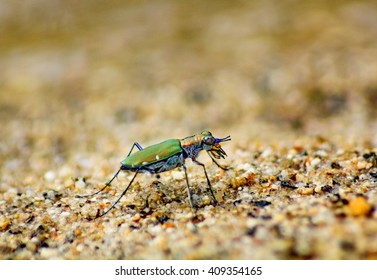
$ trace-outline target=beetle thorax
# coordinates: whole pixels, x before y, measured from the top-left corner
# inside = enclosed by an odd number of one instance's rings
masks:
[[[203,150],[202,143],[202,139],[200,135],[193,135],[180,140],[181,146],[184,151],[185,158],[187,158],[196,159],[200,152],[201,151]]]

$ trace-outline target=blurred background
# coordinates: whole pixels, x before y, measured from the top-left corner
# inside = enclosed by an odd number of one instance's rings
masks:
[[[282,141],[289,144],[298,137],[316,135],[351,145],[357,143],[373,147],[377,147],[377,1],[324,0],[310,1],[289,0],[237,1],[192,1],[48,0],[0,0],[0,165],[3,177],[30,176],[29,172],[44,174],[46,168],[79,162],[82,168],[101,160],[116,163],[128,152],[133,142],[138,141],[145,146],[170,138],[181,138],[209,128],[217,138],[232,134],[232,147],[248,149],[250,141]]]

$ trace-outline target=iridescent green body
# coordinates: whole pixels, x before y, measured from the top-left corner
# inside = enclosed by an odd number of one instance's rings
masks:
[[[107,184],[101,189],[95,193],[84,197],[95,195],[102,191],[111,184],[114,179],[118,176],[119,172],[127,170],[135,172],[135,174],[126,188],[121,195],[111,207],[101,215],[97,214],[97,217],[101,217],[110,211],[116,205],[132,184],[137,174],[145,172],[155,173],[159,173],[179,167],[183,167],[185,174],[189,201],[192,208],[194,208],[191,197],[190,188],[185,163],[186,158],[191,158],[193,162],[199,165],[203,168],[207,181],[208,186],[215,203],[221,206],[215,197],[204,164],[197,161],[196,159],[201,151],[205,150],[211,158],[214,163],[219,167],[226,170],[218,164],[215,159],[225,158],[226,154],[220,144],[221,142],[230,141],[230,136],[223,138],[214,138],[210,131],[204,131],[199,134],[194,135],[181,139],[171,139],[148,147],[144,149],[136,142],[135,142],[126,158],[121,163],[121,167]],[[135,146],[140,150],[132,154],[133,149]]]
[[[143,172],[159,173],[173,169],[181,165],[182,163],[182,156],[183,150],[178,139],[170,139],[158,144],[153,145],[132,154],[127,157],[121,162],[121,166],[122,170],[127,170]]]

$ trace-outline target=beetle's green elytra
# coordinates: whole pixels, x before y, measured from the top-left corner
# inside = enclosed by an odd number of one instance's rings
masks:
[[[112,181],[117,177],[120,171],[130,171],[135,172],[135,174],[125,189],[116,201],[112,204],[110,208],[105,211],[100,215],[98,211],[96,218],[104,216],[115,207],[115,206],[126,193],[139,173],[147,172],[154,173],[159,173],[173,169],[178,167],[182,167],[185,174],[188,196],[190,206],[194,209],[190,191],[190,187],[185,164],[185,160],[189,158],[195,163],[202,167],[206,178],[209,190],[215,203],[220,206],[222,205],[216,199],[204,164],[196,160],[200,152],[205,150],[216,165],[225,170],[227,169],[218,164],[215,159],[225,158],[227,155],[219,143],[231,140],[230,135],[223,138],[217,138],[213,137],[211,132],[207,131],[203,131],[199,134],[194,135],[181,139],[171,139],[148,147],[143,149],[139,143],[135,142],[132,147],[126,158],[122,161],[119,169],[108,183],[101,189],[93,194],[82,196],[77,195],[78,198],[89,197],[98,194],[106,188],[111,185]],[[135,146],[140,150],[131,154]]]
[[[125,158],[121,163],[122,166],[127,167],[127,169],[132,169],[136,168],[137,169],[148,164],[158,162],[156,161],[164,160],[183,151],[180,145],[180,141],[177,139],[171,139],[165,141],[161,143],[150,146],[131,155]]]

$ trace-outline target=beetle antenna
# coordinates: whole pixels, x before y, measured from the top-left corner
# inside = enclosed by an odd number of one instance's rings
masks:
[[[106,189],[107,187],[111,185],[112,181],[116,178],[117,178],[117,177],[119,173],[122,169],[120,168],[115,174],[110,181],[106,183],[104,187],[98,191],[92,194],[80,196],[81,195],[77,195],[74,197],[79,198],[84,198],[94,196]]]

